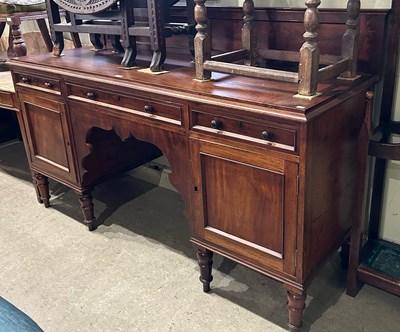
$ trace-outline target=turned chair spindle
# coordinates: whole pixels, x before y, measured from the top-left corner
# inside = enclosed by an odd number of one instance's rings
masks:
[[[304,16],[304,22],[305,32],[303,35],[305,41],[300,50],[299,75],[299,95],[311,96],[316,95],[319,64],[320,50],[319,52],[318,41],[319,15],[318,7],[322,2],[319,0],[307,0],[305,3],[307,7]]]
[[[343,37],[342,44],[342,58],[345,59],[347,58],[351,60],[349,64],[348,69],[342,73],[341,78],[353,78],[356,76],[357,60],[357,56],[359,40],[359,23],[360,7],[361,3],[360,0],[348,0],[347,10],[348,18],[346,23],[347,27],[346,31]]]
[[[250,65],[255,66],[256,50],[256,32],[253,21],[254,8],[254,4],[253,0],[245,0],[243,4],[243,10],[244,16],[243,20],[244,22],[242,30],[242,42],[243,48],[247,51],[247,55],[244,61],[244,65]]]
[[[197,33],[194,40],[195,50],[196,79],[204,81],[211,78],[211,71],[205,70],[203,65],[205,61],[211,59],[211,42],[210,37],[207,30],[207,10],[205,6],[206,0],[194,0],[195,4],[194,13]]]

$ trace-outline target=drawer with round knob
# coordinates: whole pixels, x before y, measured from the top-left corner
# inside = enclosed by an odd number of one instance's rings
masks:
[[[114,93],[107,91],[98,89],[94,87],[88,87],[67,83],[68,98],[85,102],[92,103],[119,110],[146,117],[168,122],[172,124],[182,125],[182,112],[183,106],[173,102],[166,101],[162,103],[152,98],[141,97],[132,91],[132,94]]]
[[[39,89],[51,92],[55,92],[60,93],[60,83],[58,79],[41,77],[40,76],[28,75],[21,73],[15,73],[15,78],[16,86],[19,87],[28,87],[39,88]]]
[[[251,142],[287,150],[290,151],[296,151],[296,142],[297,132],[295,128],[286,126],[284,127],[277,124],[266,122],[260,122],[230,118],[222,116],[194,110],[191,112],[192,126],[192,130],[197,131],[206,132],[212,134]]]

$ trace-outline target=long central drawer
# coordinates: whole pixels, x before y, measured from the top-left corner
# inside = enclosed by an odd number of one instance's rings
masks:
[[[104,107],[108,107],[144,117],[149,117],[156,120],[162,121],[181,126],[182,124],[182,119],[183,105],[175,102],[163,100],[163,102],[157,101],[156,98],[143,97],[135,94],[134,96],[121,93],[113,93],[109,91],[102,90],[95,87],[91,87],[67,83],[68,98],[98,104]]]

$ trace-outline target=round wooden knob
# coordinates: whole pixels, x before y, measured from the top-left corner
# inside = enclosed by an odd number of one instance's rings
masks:
[[[267,140],[271,140],[271,139],[273,136],[274,135],[270,132],[266,130],[264,131],[263,131],[261,135],[263,139]]]
[[[30,79],[26,77],[22,77],[22,79],[21,79],[23,83],[28,84],[30,83]]]
[[[48,82],[45,82],[44,84],[46,88],[50,88],[49,89],[53,87],[52,83]]]
[[[367,91],[366,94],[366,99],[368,100],[372,100],[374,97],[374,92],[372,91]]]
[[[88,96],[86,97],[92,100],[94,100],[96,97],[95,93],[91,92],[88,92],[86,95]]]
[[[154,114],[155,113],[155,109],[151,106],[149,105],[145,105],[144,108],[145,112],[150,114]]]
[[[222,126],[222,122],[218,120],[214,119],[213,119],[210,124],[213,129],[220,129]]]

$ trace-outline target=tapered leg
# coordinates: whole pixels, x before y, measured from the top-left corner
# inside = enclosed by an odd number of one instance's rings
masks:
[[[49,192],[49,185],[48,178],[45,176],[39,173],[34,173],[32,174],[33,178],[33,183],[34,183],[37,196],[38,202],[42,204],[43,203],[46,208],[50,206],[50,202],[49,201],[50,197]]]
[[[84,222],[87,226],[90,232],[96,229],[98,225],[96,223],[96,219],[94,216],[93,201],[92,196],[90,191],[85,191],[79,194],[79,199],[81,208],[84,218]]]
[[[305,307],[306,293],[300,291],[297,293],[291,290],[287,290],[288,308],[288,324],[290,331],[294,332],[300,329],[302,325],[302,321],[303,311]]]
[[[213,279],[212,274],[212,268],[213,260],[212,262],[213,252],[210,251],[206,249],[198,249],[197,254],[198,262],[200,269],[200,278],[199,278],[203,285],[203,291],[207,293],[208,292],[210,291],[210,284]]]

